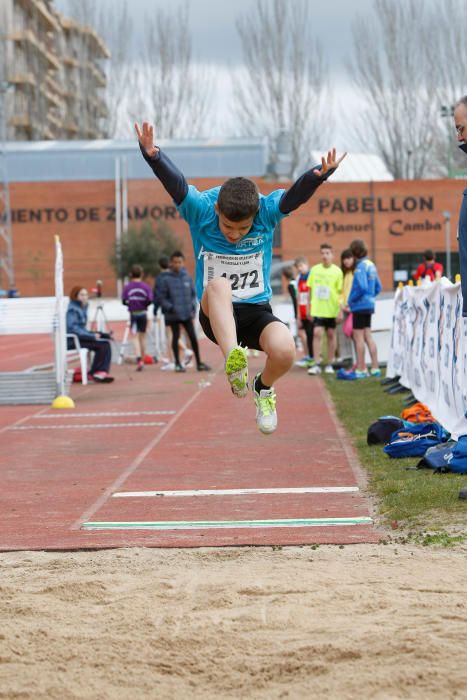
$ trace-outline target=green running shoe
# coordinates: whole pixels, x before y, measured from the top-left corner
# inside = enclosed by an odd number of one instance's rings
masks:
[[[258,393],[255,388],[256,379],[259,375],[258,374],[253,383],[253,393],[256,406],[256,421],[258,429],[264,434],[269,434],[275,431],[277,427],[276,398],[275,392],[272,387],[268,390],[262,390]]]
[[[245,397],[248,392],[248,368],[247,349],[240,346],[237,346],[231,350],[226,360],[225,367],[225,371],[233,393],[236,397],[241,398]]]

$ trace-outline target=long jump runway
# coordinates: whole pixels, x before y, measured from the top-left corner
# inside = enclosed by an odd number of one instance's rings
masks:
[[[335,416],[322,381],[295,367],[277,386],[279,427],[275,435],[263,436],[256,429],[252,396],[239,400],[232,396],[222,370],[221,354],[205,340],[201,345],[205,358],[215,368],[208,374],[189,369],[184,375],[160,371],[156,364],[138,374],[132,366],[115,367],[116,381],[111,385],[74,386],[75,410],[55,411],[48,407],[0,407],[1,476],[0,550],[51,550],[139,546],[176,547],[243,545],[292,545],[322,543],[346,544],[378,541],[382,536],[373,523],[370,504],[364,493],[364,481],[356,458]],[[261,359],[251,359],[251,376],[260,366]]]

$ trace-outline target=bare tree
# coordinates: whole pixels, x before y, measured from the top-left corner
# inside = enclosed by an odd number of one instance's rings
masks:
[[[375,0],[373,20],[368,21],[359,16],[353,27],[354,58],[349,67],[355,87],[359,90],[364,105],[355,127],[356,135],[366,149],[373,149],[379,154],[394,177],[408,179],[426,177],[433,173],[433,147],[437,138],[439,106],[434,98],[432,77],[427,69],[425,58],[430,49],[428,28],[430,20],[427,4],[411,0]]]
[[[132,118],[139,120],[146,114],[154,123],[158,138],[190,138],[202,136],[205,130],[210,88],[210,78],[193,60],[189,21],[188,8],[186,4],[173,11],[163,11],[158,13],[156,17],[147,16],[145,20],[145,31],[142,44],[142,55],[136,87],[138,95],[137,102],[129,110]]]
[[[128,8],[128,3],[124,0],[114,0],[110,3],[100,5],[93,0],[61,0],[60,5],[61,9],[77,20],[80,24],[92,26],[103,39],[111,54],[110,60],[105,61],[105,69],[107,83],[105,90],[105,101],[107,109],[107,114],[102,121],[103,129],[109,137],[114,138],[128,131],[128,116],[126,107],[129,90],[133,87],[136,77],[136,70],[132,61],[132,45],[133,23]]]
[[[292,177],[296,169],[313,145],[319,147],[328,142],[330,127],[330,92],[327,85],[328,75],[320,42],[311,37],[309,4],[303,0],[259,0],[251,14],[246,15],[236,23],[241,42],[245,66],[245,74],[235,81],[236,114],[244,133],[251,135],[265,135],[268,139],[273,165],[277,159],[277,139],[280,133],[289,132],[291,155],[288,176]]]
[[[432,86],[432,98],[435,103],[439,119],[436,124],[437,130],[434,153],[440,174],[449,174],[457,168],[465,170],[465,157],[455,146],[456,138],[452,116],[452,108],[459,98],[467,93],[467,46],[465,40],[465,28],[467,24],[467,3],[463,0],[443,0],[442,4],[434,1],[430,9],[428,33],[430,41],[426,55],[426,63]]]

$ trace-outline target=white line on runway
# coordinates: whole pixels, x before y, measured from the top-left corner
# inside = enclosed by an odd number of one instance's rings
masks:
[[[138,529],[171,530],[216,529],[275,528],[322,527],[370,525],[374,522],[371,517],[340,517],[334,518],[278,519],[226,521],[168,521],[154,522],[148,521],[144,522],[84,522],[80,528],[87,530],[109,529],[114,530],[134,530]]]
[[[106,412],[84,413],[76,413],[60,414],[58,413],[41,415],[41,419],[66,418],[91,417],[114,417],[129,416],[152,415],[172,415],[177,412],[174,410],[157,410],[153,411],[143,411],[113,412]]]
[[[352,486],[345,486],[343,487],[311,487],[289,488],[239,489],[222,489],[196,490],[148,491],[118,492],[113,494],[113,498],[135,497],[133,498],[150,497],[185,497],[208,496],[250,495],[263,494],[294,494],[317,493],[343,493],[358,492],[360,488]]]
[[[132,423],[90,424],[43,425],[31,425],[12,427],[11,430],[44,430],[67,429],[91,429],[112,428],[154,426],[165,426],[166,422],[133,422]]]

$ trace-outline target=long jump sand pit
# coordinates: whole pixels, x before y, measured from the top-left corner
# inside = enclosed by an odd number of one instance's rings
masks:
[[[183,550],[127,549],[69,553],[19,552],[0,554],[0,698],[58,699],[211,698],[258,698],[379,699],[408,698],[445,700],[467,698],[467,652],[466,545],[445,549],[394,544],[339,547],[240,548]]]

